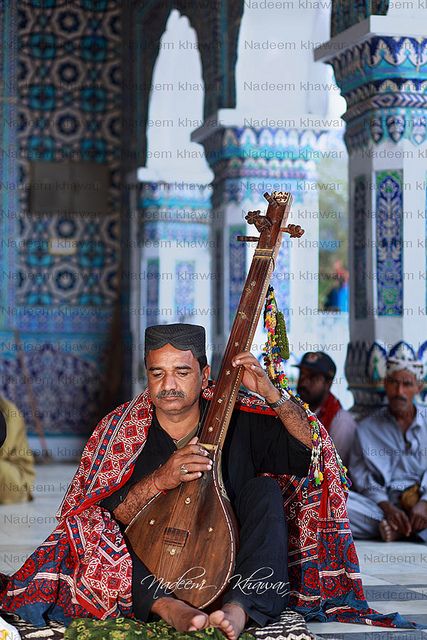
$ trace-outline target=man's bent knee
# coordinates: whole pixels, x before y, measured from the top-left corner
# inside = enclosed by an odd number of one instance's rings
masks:
[[[283,513],[283,498],[279,484],[275,479],[267,476],[259,476],[249,480],[245,484],[237,498],[238,511],[248,509],[253,510],[254,508],[261,507],[266,510],[273,512],[279,510]]]

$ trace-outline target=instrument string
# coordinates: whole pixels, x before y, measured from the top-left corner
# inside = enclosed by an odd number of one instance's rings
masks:
[[[175,555],[171,555],[167,548],[171,545],[163,543],[162,546],[162,551],[160,555],[159,568],[162,576],[163,569],[167,569],[169,574],[172,567],[174,572],[179,559],[179,553],[175,553]],[[182,519],[178,517],[178,510],[182,500],[183,500],[183,492],[184,484],[182,483],[174,490],[175,498],[172,507],[170,511],[166,526],[166,529],[172,529],[172,524],[180,521]],[[163,530],[163,537],[165,533]]]
[[[171,509],[169,513],[169,516],[166,527],[171,529],[173,524],[181,521],[181,518],[177,517],[179,507],[181,507],[184,496],[185,483],[182,482],[175,490],[175,498]],[[172,556],[167,549],[169,545],[163,544],[158,565],[160,571],[165,566],[174,570],[180,561],[179,556],[179,552]],[[199,438],[210,403],[206,402],[202,409],[196,433]]]
[[[178,518],[178,510],[181,506],[184,499],[185,485],[187,484],[182,482],[175,491],[175,497],[167,524],[167,527],[172,528],[172,524],[182,521],[182,518]],[[162,545],[162,549],[161,560],[158,566],[162,568],[167,565],[168,571],[172,568],[173,572],[180,562],[179,553],[176,553],[173,557],[166,549],[166,545]],[[210,403],[208,402],[203,403],[200,417],[196,433],[196,435],[199,439],[203,429],[204,423],[209,410]],[[192,535],[190,531],[188,535]]]

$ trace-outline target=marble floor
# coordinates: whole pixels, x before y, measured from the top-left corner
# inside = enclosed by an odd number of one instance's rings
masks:
[[[403,542],[390,543],[370,542],[357,542],[357,547],[367,599],[371,607],[382,613],[398,611],[409,619],[426,626],[426,631],[396,630],[387,630],[383,628],[352,624],[328,623],[310,623],[309,627],[317,637],[332,640],[427,640],[427,546]],[[34,487],[34,501],[25,504],[0,506],[0,571],[9,574],[18,568],[39,543],[43,541],[55,527],[56,520],[54,515],[74,474],[75,466],[63,464],[37,465],[37,475]]]

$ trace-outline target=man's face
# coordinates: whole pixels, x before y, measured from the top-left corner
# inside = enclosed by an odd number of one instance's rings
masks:
[[[417,382],[415,374],[407,370],[403,370],[394,372],[385,378],[384,387],[387,397],[389,406],[391,413],[397,417],[410,413],[412,409],[414,397],[422,389],[422,383]]]
[[[190,350],[184,351],[176,349],[169,344],[159,349],[149,351],[146,357],[146,363],[149,393],[156,408],[167,415],[179,415],[187,412],[198,403],[201,390],[207,386],[210,371],[210,367],[206,366],[202,372],[198,361]]]
[[[325,376],[310,369],[305,367],[301,367],[297,387],[297,391],[303,401],[307,403],[312,410],[318,408],[322,403],[329,391],[331,385],[331,381],[325,378]]]

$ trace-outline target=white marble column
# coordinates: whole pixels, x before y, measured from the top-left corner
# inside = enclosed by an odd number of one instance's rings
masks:
[[[424,12],[417,4],[413,12],[400,13],[392,8],[387,16],[372,16],[336,35],[316,51],[316,59],[325,61],[333,66],[336,81],[347,102],[345,139],[349,154],[351,299],[350,312],[350,342],[347,355],[346,372],[355,400],[355,411],[362,413],[383,400],[382,380],[387,355],[402,351],[427,361],[426,320],[426,187],[427,165],[427,102],[425,98],[425,87],[427,83],[427,40],[422,36]]]

